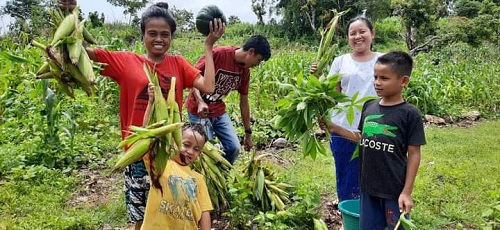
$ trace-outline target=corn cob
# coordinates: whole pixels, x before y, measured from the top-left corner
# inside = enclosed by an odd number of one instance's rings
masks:
[[[225,188],[226,186],[226,176],[222,175],[223,173],[219,167],[216,164],[209,156],[203,155],[202,156],[200,156],[204,159],[201,161],[203,166],[204,165],[207,166],[209,171],[213,172],[213,179],[217,180],[217,182],[221,185],[218,187],[222,188]]]
[[[83,36],[84,40],[91,44],[97,44],[97,41],[88,30],[84,27],[82,32]]]
[[[180,122],[178,123],[166,125],[156,128],[149,129],[145,128],[144,127],[143,131],[137,132],[129,136],[119,143],[118,148],[122,148],[127,146],[141,139],[148,138],[159,138],[164,136],[170,133],[180,129],[182,127],[183,123]]]
[[[149,151],[150,147],[154,140],[153,138],[145,138],[137,141],[126,151],[124,155],[120,157],[120,158],[113,168],[112,172],[116,172],[116,171],[124,169],[127,166],[139,160]]]
[[[62,20],[54,34],[53,39],[51,43],[51,46],[55,46],[57,42],[58,42],[65,37],[71,34],[72,32],[75,28],[75,22],[78,18],[79,11],[77,6],[77,8],[75,8],[72,14],[69,14]]]
[[[257,200],[261,200],[262,198],[264,187],[265,179],[265,175],[263,170],[261,169],[263,168],[259,168],[256,179],[254,183],[254,193]]]
[[[170,157],[171,153],[166,149],[168,148],[165,142],[157,139],[157,145],[155,145],[152,149],[153,152],[154,150],[154,161],[153,176],[155,176],[159,178],[163,173],[166,167],[167,162]]]
[[[341,16],[349,11],[344,11],[337,13],[334,9],[334,17],[330,21],[325,29],[321,34],[321,39],[317,54],[315,59],[317,63],[316,70],[314,74],[316,76],[321,76],[323,72],[324,67],[329,63],[335,49],[331,49],[331,43],[333,39],[338,22]],[[330,59],[322,58],[325,56],[330,56]]]
[[[82,50],[80,53],[79,59],[77,63],[78,68],[83,75],[84,76],[86,77],[87,81],[91,84],[95,84],[95,75],[93,69],[92,62],[89,57],[84,47],[80,45],[80,46]]]
[[[215,147],[212,143],[208,142],[206,142],[203,148],[203,154],[208,156],[213,159],[213,160],[222,164],[222,166],[227,168],[228,169],[232,168],[232,166],[229,161],[222,156],[223,152]]]
[[[72,64],[77,64],[80,58],[80,54],[82,51],[83,36],[81,32],[82,29],[83,31],[83,21],[77,25],[71,34],[71,36],[74,41],[70,42],[67,42],[68,55],[70,60]],[[76,20],[75,23],[77,22]]]

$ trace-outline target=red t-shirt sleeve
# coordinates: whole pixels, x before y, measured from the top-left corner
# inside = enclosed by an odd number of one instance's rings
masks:
[[[193,65],[183,58],[179,56],[177,58],[177,63],[179,64],[179,68],[181,69],[183,84],[183,89],[188,88],[192,88],[194,82],[200,73],[200,70],[192,66]]]
[[[124,76],[123,72],[128,70],[127,64],[130,60],[130,58],[136,58],[135,55],[129,52],[117,51],[109,51],[102,49],[94,49],[94,53],[96,56],[98,62],[106,64],[101,71],[100,74],[111,78],[120,84],[121,76]]]

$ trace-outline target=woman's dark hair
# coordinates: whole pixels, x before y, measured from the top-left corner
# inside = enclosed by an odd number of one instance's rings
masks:
[[[153,18],[163,18],[169,25],[171,30],[171,34],[173,37],[175,30],[176,32],[176,23],[174,18],[172,14],[169,10],[168,7],[168,3],[164,2],[160,2],[154,4],[147,8],[145,12],[142,14],[140,22],[141,32],[144,37],[146,24]]]
[[[198,133],[204,138],[204,142],[202,143],[205,143],[208,139],[207,133],[205,131],[204,127],[200,123],[190,122],[186,122],[182,127],[182,132],[184,132],[190,130],[193,132],[197,132]]]
[[[364,22],[366,25],[370,30],[372,32],[374,28],[372,23],[371,20],[366,17],[362,16],[358,16],[349,20],[346,30],[346,34],[349,34],[349,28],[351,24],[359,20]]]

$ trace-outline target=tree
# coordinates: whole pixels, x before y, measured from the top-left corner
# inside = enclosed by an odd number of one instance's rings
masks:
[[[360,14],[369,6],[368,1],[371,5],[375,5],[383,3],[387,4],[387,0],[375,1],[377,0],[365,0],[361,1],[349,0],[277,0],[277,3],[275,7],[276,13],[280,14],[283,18],[282,20],[284,28],[292,33],[292,37],[301,34],[313,34],[317,32],[319,28],[326,25],[334,15],[331,10],[335,10],[339,12],[349,9],[351,11],[342,18],[345,20]]]
[[[392,7],[395,15],[400,16],[403,20],[403,27],[405,28],[404,37],[408,49],[412,54],[416,54],[415,49],[423,49],[422,45],[428,46],[435,37],[433,36],[436,26],[437,26],[435,22],[442,16],[442,10],[445,6],[446,2],[439,0],[419,1],[421,0],[392,0]],[[421,42],[420,40],[424,40],[425,38],[429,39],[425,42]]]
[[[266,6],[266,0],[252,0],[252,11],[254,12],[258,19],[258,23],[260,24],[264,24],[263,17],[267,12],[265,8]]]
[[[183,32],[191,30],[195,27],[194,18],[194,14],[191,12],[184,9],[176,9],[174,6],[171,10],[172,14],[175,19],[177,24],[177,28],[178,28]]]
[[[90,12],[88,16],[90,22],[93,28],[94,27],[102,27],[105,21],[105,16],[102,12],[100,17],[99,14],[97,11],[93,11],[95,12]]]
[[[228,21],[228,25],[232,25],[234,24],[241,23],[241,21],[239,17],[234,15],[230,15],[232,16],[229,16]]]
[[[149,2],[149,0],[108,0],[106,1],[113,5],[119,7],[123,7],[127,9],[124,12],[124,14],[128,14],[132,16],[137,17],[136,14],[140,9],[145,7]]]
[[[461,16],[471,18],[477,17],[481,8],[482,4],[481,3],[477,1],[465,0],[460,0],[456,2],[454,6],[455,12],[457,16]]]
[[[361,14],[371,19],[372,21],[376,21],[381,20],[391,15],[391,10],[390,6],[391,0],[361,0],[356,2],[350,10],[354,10],[356,15],[360,15],[360,13],[361,12],[366,12]]]
[[[46,9],[55,7],[55,2],[38,0],[10,0],[12,1],[7,1],[5,6],[0,10],[0,15],[8,15],[14,19],[13,23],[9,25],[9,30],[13,33],[17,33],[23,31],[32,34],[36,31],[41,30],[47,27],[49,17]]]

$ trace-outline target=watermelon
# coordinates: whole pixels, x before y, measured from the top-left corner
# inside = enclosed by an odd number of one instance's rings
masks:
[[[226,19],[222,11],[215,5],[207,5],[202,8],[198,13],[196,17],[196,26],[197,30],[205,36],[206,36],[210,33],[209,22],[214,20],[214,18],[220,18],[223,23],[227,23]]]

